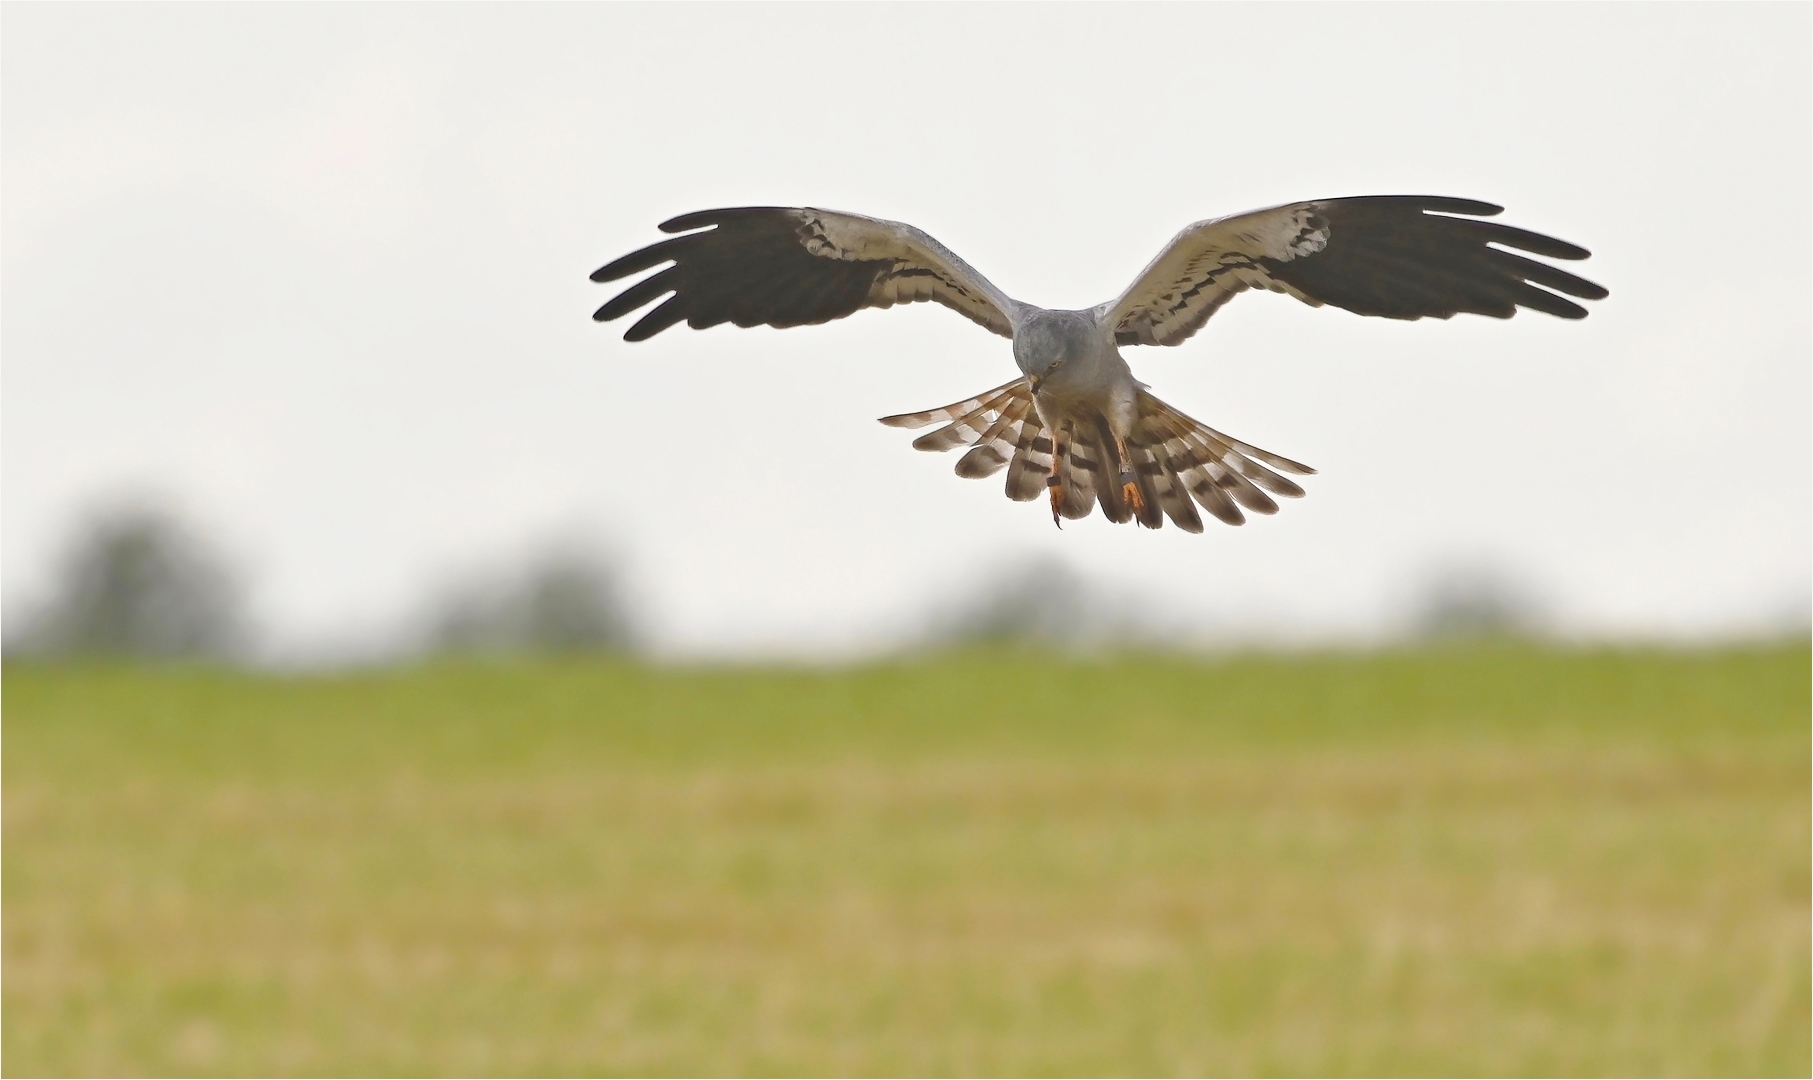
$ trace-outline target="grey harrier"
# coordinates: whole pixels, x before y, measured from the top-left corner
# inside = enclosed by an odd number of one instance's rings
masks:
[[[1154,397],[1131,373],[1120,346],[1181,344],[1236,294],[1253,287],[1283,292],[1309,304],[1398,319],[1445,318],[1464,312],[1509,319],[1521,306],[1571,320],[1588,312],[1568,298],[1602,299],[1607,289],[1516,251],[1554,259],[1585,260],[1590,252],[1561,240],[1481,219],[1503,208],[1474,200],[1428,196],[1382,196],[1301,202],[1197,223],[1181,231],[1118,299],[1081,311],[1044,309],[1012,299],[928,234],[906,224],[820,209],[757,207],[700,211],[666,221],[661,231],[680,234],[617,259],[590,276],[605,283],[667,264],[602,305],[594,319],[610,321],[666,297],[627,331],[626,340],[641,341],[675,324],[791,327],[839,319],[861,309],[930,299],[1009,339],[1022,377],[944,408],[883,418],[882,423],[907,428],[944,424],[913,442],[922,451],[971,447],[955,464],[960,477],[986,477],[1006,468],[1006,495],[1017,501],[1033,501],[1044,487],[1055,520],[1086,517],[1097,501],[1110,521],[1161,528],[1165,515],[1187,532],[1203,530],[1196,503],[1227,524],[1243,524],[1243,509],[1268,515],[1278,508],[1271,496],[1300,497],[1304,490],[1280,473],[1311,474],[1313,469],[1210,429]]]

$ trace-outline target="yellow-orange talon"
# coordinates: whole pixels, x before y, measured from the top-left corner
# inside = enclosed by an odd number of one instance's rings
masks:
[[[1132,460],[1128,452],[1124,439],[1117,435],[1114,440],[1120,464],[1120,476],[1122,480],[1122,500],[1136,515],[1146,507],[1132,471]]]

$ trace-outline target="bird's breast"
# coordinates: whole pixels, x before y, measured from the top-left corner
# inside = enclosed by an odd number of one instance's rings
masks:
[[[1135,419],[1135,383],[1129,370],[1117,355],[1112,363],[1105,363],[1095,356],[1065,362],[1054,369],[1040,383],[1034,396],[1041,415],[1049,425],[1074,419],[1092,424],[1096,415],[1105,417],[1116,432],[1125,436]]]

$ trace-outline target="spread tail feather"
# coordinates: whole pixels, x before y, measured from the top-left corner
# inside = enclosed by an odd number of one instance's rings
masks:
[[[1197,505],[1228,525],[1242,525],[1246,511],[1269,515],[1279,508],[1272,496],[1300,498],[1304,489],[1282,474],[1314,475],[1312,468],[1222,434],[1176,410],[1142,389],[1136,392],[1136,421],[1125,439],[1129,467],[1139,497],[1132,506],[1120,487],[1121,458],[1105,419],[1097,415],[1090,423],[1066,422],[1060,436],[1063,497],[1057,511],[1067,518],[1086,518],[1097,503],[1110,521],[1160,528],[1166,517],[1185,532],[1202,532],[1203,524]],[[1053,463],[1054,442],[1036,408],[1026,379],[1017,379],[971,398],[936,409],[882,418],[882,423],[908,429],[944,424],[914,441],[914,448],[935,452],[970,447],[955,464],[959,476],[981,479],[1006,470],[1006,495],[1016,501],[1035,501],[1044,491]]]

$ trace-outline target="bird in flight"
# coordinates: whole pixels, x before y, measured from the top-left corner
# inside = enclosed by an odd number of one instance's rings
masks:
[[[979,479],[1006,469],[1006,495],[1030,502],[1046,491],[1054,521],[1087,517],[1098,502],[1108,520],[1159,529],[1166,517],[1189,533],[1203,531],[1197,505],[1230,526],[1244,523],[1244,512],[1276,513],[1274,496],[1301,497],[1304,490],[1284,474],[1309,475],[1315,470],[1213,430],[1157,399],[1134,377],[1119,348],[1132,345],[1177,346],[1195,333],[1226,301],[1251,288],[1286,293],[1312,306],[1332,305],[1363,315],[1409,320],[1469,313],[1509,319],[1520,307],[1578,320],[1588,311],[1568,298],[1603,299],[1607,289],[1520,252],[1553,259],[1585,260],[1589,251],[1561,240],[1486,220],[1503,208],[1475,200],[1430,196],[1378,196],[1300,202],[1194,223],[1177,235],[1117,299],[1085,310],[1046,309],[1012,299],[927,233],[903,223],[814,208],[749,207],[698,211],[661,223],[661,231],[675,235],[617,259],[590,275],[594,282],[611,282],[664,265],[599,307],[593,318],[611,321],[665,297],[626,331],[625,340],[642,341],[682,321],[695,329],[721,325],[787,327],[828,322],[867,308],[925,301],[940,303],[1011,341],[1020,378],[949,406],[883,418],[881,423],[911,429],[941,424],[912,444],[928,452],[970,447],[956,462],[957,475]]]

